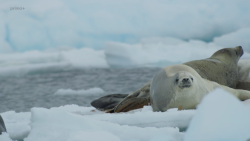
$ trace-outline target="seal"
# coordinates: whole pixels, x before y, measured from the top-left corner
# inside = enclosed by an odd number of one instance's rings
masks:
[[[245,60],[241,60],[238,62],[238,66],[239,80],[241,82],[250,82],[250,59],[243,59]]]
[[[202,78],[219,83],[219,84],[234,88],[236,87],[238,80],[238,62],[240,58],[244,53],[244,52],[241,46],[237,46],[239,47],[231,48],[226,48],[219,50],[216,52],[209,58],[201,60],[192,61],[184,63],[184,64],[189,66],[193,68]]]
[[[237,64],[239,60],[239,59],[243,54],[244,52],[241,46],[238,46],[234,48],[226,48],[219,50],[216,52],[210,57],[206,59],[201,60],[197,60],[184,63],[183,65],[191,67],[200,77],[211,82],[215,82],[219,85],[222,86],[226,86],[232,88],[236,88],[236,87],[238,83],[238,68]],[[148,83],[140,89],[130,94],[119,103],[112,109],[103,109],[108,111],[109,112],[124,112],[135,109],[140,108],[149,103],[150,103],[152,97],[150,97],[151,85],[150,81],[149,83]],[[165,88],[164,91],[171,91],[173,87],[168,87],[170,88]],[[203,93],[208,93],[208,91],[207,91]]]
[[[7,132],[4,122],[0,114],[0,134],[1,136],[2,132]]]
[[[171,108],[191,109],[195,109],[205,95],[217,88],[221,88],[227,91],[232,94],[236,97],[241,100],[245,100],[250,98],[250,91],[233,89],[231,88],[203,78],[192,68],[184,64],[179,65],[175,65],[166,67],[156,74],[151,83],[150,90],[150,100],[153,111],[160,111],[164,112]]]

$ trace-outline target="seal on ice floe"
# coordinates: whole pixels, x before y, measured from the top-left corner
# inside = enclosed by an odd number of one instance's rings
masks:
[[[196,70],[186,65],[182,64],[183,65],[175,65],[166,67],[156,74],[151,83],[150,90],[150,100],[153,111],[165,111],[171,108],[191,109],[195,109],[197,105],[201,102],[202,98],[208,93],[212,91],[216,88],[221,88],[229,92],[241,100],[245,100],[250,98],[250,91],[234,89],[203,78],[198,74]]]
[[[135,109],[140,108],[147,104],[151,102],[154,111],[159,111],[153,106],[156,104],[154,99],[158,99],[165,102],[169,101],[171,104],[171,99],[175,99],[176,93],[180,91],[181,92],[188,89],[195,93],[197,99],[195,100],[189,99],[193,97],[185,97],[186,101],[181,101],[186,104],[180,106],[187,109],[194,108],[198,104],[203,96],[212,90],[217,87],[221,87],[232,93],[249,93],[241,90],[234,90],[230,88],[236,88],[238,81],[238,71],[237,64],[240,58],[243,54],[243,50],[241,46],[233,48],[225,48],[217,51],[209,58],[201,60],[197,60],[188,62],[181,65],[177,65],[169,66],[157,73],[152,82],[147,83],[144,87],[130,94],[126,97],[120,102],[111,110],[105,109],[92,104],[95,107],[99,109],[108,110],[108,112],[124,112]],[[167,74],[171,74],[172,74],[168,76],[179,76],[187,79],[183,76],[189,75],[189,77],[186,83],[190,83],[190,87],[187,87],[186,84],[178,88],[184,87],[181,89],[176,89],[175,87],[177,83],[168,77]],[[182,80],[178,80],[178,85],[182,85]],[[199,95],[198,91],[202,91],[202,94]],[[100,100],[96,100],[96,103],[100,102]],[[168,109],[166,106],[164,109],[163,111]],[[200,84],[196,83],[199,79]],[[164,85],[158,82],[164,82]],[[242,95],[239,98],[243,100]],[[166,98],[162,94],[165,93]],[[190,77],[194,75],[195,79],[194,81],[194,77]],[[162,75],[166,73],[166,76]],[[177,95],[182,95],[181,93]],[[243,95],[246,97],[248,95]],[[161,91],[161,94],[158,95]],[[172,72],[166,72],[171,71]]]
[[[4,122],[0,114],[0,134],[1,136],[2,132],[7,132]]]

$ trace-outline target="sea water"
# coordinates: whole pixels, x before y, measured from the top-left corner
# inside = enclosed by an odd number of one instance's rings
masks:
[[[48,72],[38,73],[40,72],[25,75],[21,76],[16,76],[0,77],[0,113],[8,111],[12,111],[21,112],[30,111],[30,108],[35,107],[41,107],[48,108],[60,106],[70,104],[76,104],[80,106],[90,106],[91,101],[108,94],[121,93],[127,94],[136,90],[140,88],[153,78],[154,74],[156,74],[161,68],[148,68],[134,68],[126,69],[118,68],[96,69],[73,69],[65,71]],[[67,94],[61,95],[54,95],[59,90],[71,90]],[[85,93],[81,91],[86,90]],[[77,92],[78,94],[74,94]]]

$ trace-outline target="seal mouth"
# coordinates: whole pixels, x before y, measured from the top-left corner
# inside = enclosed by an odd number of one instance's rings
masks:
[[[191,84],[183,84],[179,86],[181,89],[187,88],[191,87]]]

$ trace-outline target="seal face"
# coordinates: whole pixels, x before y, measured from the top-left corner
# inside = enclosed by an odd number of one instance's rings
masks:
[[[184,109],[194,109],[197,104],[199,103],[202,98],[208,91],[208,90],[203,83],[202,79],[197,72],[190,67],[185,65],[172,65],[174,66],[170,66],[166,67],[162,70],[156,74],[151,83],[150,90],[150,100],[153,111],[162,111],[162,112],[167,110],[170,108],[177,108],[181,107]]]
[[[177,78],[175,80],[176,83],[179,87],[180,88],[182,89],[191,87],[191,86],[193,82],[193,77],[187,72],[180,72],[177,74]]]

